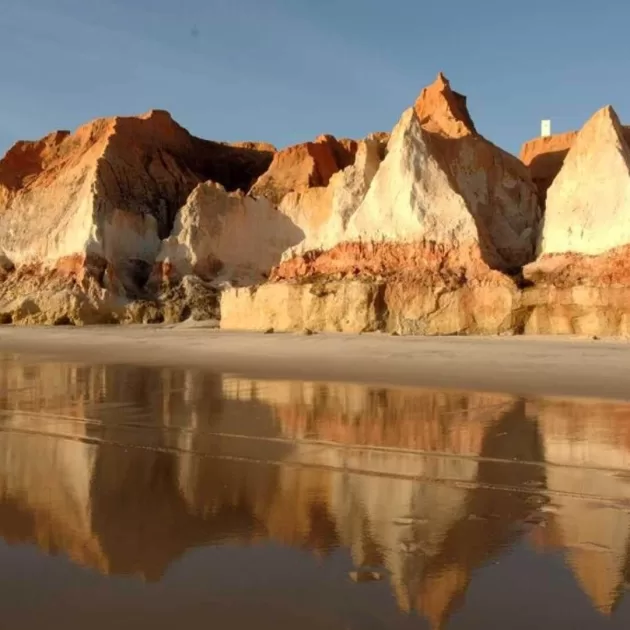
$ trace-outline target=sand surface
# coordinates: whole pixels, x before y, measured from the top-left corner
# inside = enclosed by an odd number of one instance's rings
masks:
[[[82,361],[96,363],[125,363],[190,366],[257,377],[344,381],[546,395],[579,396],[630,400],[630,346],[629,342],[558,337],[395,337],[381,334],[360,335],[328,334],[311,335],[229,332],[197,326],[181,325],[177,326],[150,326],[63,328],[0,327],[0,352],[23,353],[47,359]]]

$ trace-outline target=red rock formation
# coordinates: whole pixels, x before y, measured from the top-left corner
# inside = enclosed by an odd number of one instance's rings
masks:
[[[543,255],[535,262],[524,268],[524,274],[527,279],[533,282],[561,288],[569,288],[579,286],[602,287],[630,287],[630,244],[609,251],[604,254],[591,256],[573,253]]]
[[[414,106],[421,123],[426,130],[434,133],[438,133],[447,137],[457,138],[476,134],[475,126],[469,114],[466,103],[466,97],[452,90],[449,82],[444,75],[440,72],[434,83],[423,89]]]
[[[237,143],[233,146],[199,139],[191,135],[173,120],[167,111],[154,110],[139,116],[98,119],[81,127],[73,134],[67,131],[56,131],[37,141],[20,141],[10,148],[0,163],[0,190],[5,194],[34,186],[51,184],[63,170],[77,166],[85,159],[98,161],[93,149],[109,149],[107,158],[114,157],[122,163],[112,165],[114,171],[117,166],[129,168],[138,166],[142,153],[150,168],[142,169],[155,177],[157,186],[166,181],[168,175],[175,176],[175,172],[169,172],[169,167],[176,166],[198,181],[212,180],[222,184],[227,190],[248,189],[256,178],[267,168],[272,158],[273,146],[257,143]]]
[[[298,280],[307,278],[332,277],[336,279],[355,278],[403,279],[418,281],[425,285],[445,285],[453,288],[490,277],[492,272],[481,256],[478,248],[472,247],[455,249],[430,241],[414,243],[343,243],[328,251],[310,251],[303,256],[292,258],[273,269],[270,280],[275,281]]]
[[[279,203],[284,196],[290,192],[300,192],[313,187],[326,186],[334,173],[353,163],[358,144],[354,141],[345,139],[340,141],[329,135],[321,135],[314,141],[291,146],[276,153],[267,172],[262,175],[254,185],[251,191],[253,195],[266,197],[275,203]]]

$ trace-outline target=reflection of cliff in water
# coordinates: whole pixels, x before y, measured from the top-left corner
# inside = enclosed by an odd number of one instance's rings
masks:
[[[468,491],[461,517],[451,527],[443,540],[439,552],[418,572],[419,580],[413,594],[416,598],[416,607],[422,610],[436,628],[442,627],[465,593],[474,570],[505,549],[523,535],[522,524],[528,521],[538,509],[530,494],[512,490],[545,487],[545,469],[528,463],[542,461],[542,445],[535,420],[524,415],[524,402],[518,402],[489,427],[483,439],[476,479],[477,485]]]
[[[401,608],[424,613],[436,628],[442,626],[463,598],[476,569],[524,536],[540,548],[566,548],[567,562],[596,607],[609,613],[628,576],[629,515],[599,499],[628,500],[626,478],[590,469],[599,465],[630,471],[630,442],[624,434],[628,408],[622,405],[523,401],[504,395],[467,394],[335,384],[253,381],[182,370],[16,362],[5,359],[0,366],[0,534],[9,542],[30,542],[50,553],[63,552],[79,563],[109,574],[134,574],[155,581],[189,548],[213,544],[249,544],[271,540],[325,555],[337,547],[349,548],[356,569],[386,570]]]
[[[587,593],[596,608],[606,614],[610,614],[623,593],[630,564],[630,514],[628,510],[630,503],[630,406],[618,403],[554,401],[537,402],[536,412],[545,448],[545,458],[548,463],[547,484],[551,501],[549,508],[553,525],[541,538],[541,545],[548,548],[561,548],[582,589]]]

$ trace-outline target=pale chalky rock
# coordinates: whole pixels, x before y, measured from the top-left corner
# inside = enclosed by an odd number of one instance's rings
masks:
[[[571,253],[597,255],[620,246],[630,244],[630,151],[616,113],[608,106],[598,111],[579,132],[564,161],[562,168],[547,192],[546,209],[540,237],[539,254]]]
[[[153,111],[138,117],[99,119],[80,128],[73,134],[58,131],[37,142],[20,142],[10,149],[0,163],[0,247],[16,266],[25,263],[52,263],[67,256],[90,255],[113,261],[133,258],[153,262],[161,241],[169,233],[177,210],[197,183],[210,179],[221,182],[230,190],[249,187],[254,179],[270,162],[271,154],[199,140],[175,123],[167,112]]]
[[[475,242],[477,235],[474,219],[468,210],[464,198],[455,191],[449,182],[449,175],[431,153],[426,135],[414,110],[409,108],[405,113],[394,130],[388,144],[387,155],[373,180],[365,198],[351,218],[345,237],[347,241],[387,241],[401,243],[413,241],[430,240],[455,246]]]
[[[279,209],[304,231],[304,240],[284,253],[283,258],[287,259],[311,250],[329,249],[345,240],[348,223],[353,214],[364,198],[385,154],[387,139],[383,134],[374,134],[358,142],[356,155],[354,163],[332,175],[327,186],[310,188],[301,192],[289,192],[281,201]]]
[[[255,198],[240,192],[228,193],[222,185],[211,182],[206,182],[197,186],[177,215],[172,233],[163,243],[156,260],[161,275],[177,279],[192,274],[206,280],[224,279],[237,284],[251,284],[264,280],[271,268],[279,262],[284,251],[303,240],[305,234],[292,220],[279,211],[265,198]]]

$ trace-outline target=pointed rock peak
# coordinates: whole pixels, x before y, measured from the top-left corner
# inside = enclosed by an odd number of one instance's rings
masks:
[[[421,123],[416,109],[412,107],[405,110],[393,129],[388,140],[388,151],[394,146],[401,141],[411,132],[416,129],[419,131],[421,130]]]
[[[444,74],[440,71],[437,76],[435,83],[436,85],[441,87],[450,89],[450,83]]]
[[[315,140],[314,142],[320,144],[330,143],[334,143],[338,141],[337,140],[333,135],[329,134],[320,134]]]
[[[579,134],[581,136],[596,129],[600,131],[607,129],[614,132],[623,138],[624,133],[617,113],[611,105],[607,105],[593,114],[581,130]]]
[[[447,78],[440,72],[433,84],[423,89],[415,103],[414,107],[422,125],[428,131],[455,138],[476,134],[476,130],[467,108],[465,96],[453,91]]]
[[[563,163],[560,171],[547,191],[545,216],[538,253],[547,254],[570,252],[581,254],[596,255],[614,248],[630,244],[630,150],[624,136],[624,130],[613,108],[608,105],[594,114],[580,130]]]
[[[617,149],[616,153],[621,155],[630,168],[630,150],[626,141],[624,130],[616,113],[612,106],[607,105],[596,112],[587,122],[578,133],[565,159],[561,173],[566,176],[577,163],[582,163],[585,158],[594,158],[596,154],[601,156],[604,148]]]

